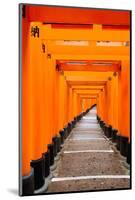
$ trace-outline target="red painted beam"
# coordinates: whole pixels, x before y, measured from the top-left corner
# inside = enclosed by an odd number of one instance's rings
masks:
[[[130,11],[109,10],[101,9],[92,9],[84,8],[86,9],[80,8],[63,7],[53,6],[43,6],[37,5],[39,6],[33,5],[26,5],[27,8],[28,6],[28,12],[26,13],[26,17],[27,15],[29,21],[38,21],[48,23],[61,23],[67,24],[65,23],[72,24],[95,24],[114,25],[130,25]]]
[[[104,65],[100,66],[96,65],[98,66],[88,65],[71,65],[61,64],[59,68],[60,72],[61,70],[64,71],[88,71],[103,72],[107,72],[111,71],[113,72],[117,72],[121,70],[121,66],[116,64],[111,65],[113,66],[108,66]]]

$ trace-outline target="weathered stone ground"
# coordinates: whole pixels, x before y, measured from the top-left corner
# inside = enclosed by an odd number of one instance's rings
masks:
[[[93,109],[84,117],[77,124],[65,142],[64,146],[61,153],[59,161],[57,163],[57,167],[53,173],[54,178],[52,178],[48,188],[47,193],[78,191],[87,191],[109,189],[130,188],[130,182],[129,171],[125,163],[124,165],[124,160],[116,150],[113,145],[104,135],[96,120],[96,111],[97,110]],[[118,174],[121,177],[117,177]],[[126,175],[122,178],[121,176]],[[91,150],[94,152],[89,152]],[[63,178],[62,180],[58,178]],[[82,152],[75,152],[80,151]]]

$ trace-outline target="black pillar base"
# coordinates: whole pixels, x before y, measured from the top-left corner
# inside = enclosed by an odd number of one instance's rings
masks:
[[[112,142],[114,142],[114,144],[117,140],[117,134],[118,130],[114,129],[112,129]]]
[[[70,122],[71,126],[71,132],[73,128],[73,121]]]
[[[104,127],[104,132],[105,136],[107,136],[108,126],[106,124]]]
[[[102,129],[104,133],[105,134],[106,129],[106,125],[105,122]]]
[[[51,167],[54,163],[54,145],[53,144],[49,144],[48,147],[48,149],[50,153],[50,165]]]
[[[120,151],[121,155],[126,156],[127,156],[128,146],[128,138],[124,136],[120,136]]]
[[[104,132],[105,123],[104,121],[102,125],[102,129]]]
[[[57,137],[53,137],[52,139],[54,147],[54,158],[57,154]]]
[[[50,154],[49,150],[43,154],[44,158],[44,177],[48,177],[50,173]]]
[[[27,195],[32,195],[34,192],[34,171],[33,168],[28,176],[23,176],[22,179],[22,194],[20,195],[24,195],[22,196]]]
[[[99,124],[101,120],[101,119],[97,114],[97,119]]]
[[[97,119],[99,122],[99,116],[97,114]]]
[[[57,136],[57,153],[59,153],[61,149],[61,137],[59,136]]]
[[[69,128],[68,125],[63,128],[64,132],[64,139],[66,139],[67,138],[69,133],[67,132],[69,132]]]
[[[117,150],[120,150],[120,136],[121,135],[117,134],[116,139],[116,146]]]
[[[82,113],[81,114],[77,116],[77,122],[86,114],[84,112]]]
[[[65,133],[65,140],[67,138],[70,133],[71,129],[71,124],[69,123],[68,122],[67,126],[64,127]]]
[[[74,118],[74,122],[76,125],[77,121],[77,118],[75,116]]]
[[[72,126],[72,130],[74,127],[74,120],[71,121]]]
[[[104,122],[101,120],[100,123],[99,122],[101,129],[102,127]]]
[[[65,143],[64,142],[65,133],[64,130],[60,130],[59,132],[61,139],[61,144]]]
[[[66,139],[69,134],[71,130],[71,124],[69,122],[68,125],[64,128],[66,133],[67,133],[66,135]],[[66,128],[66,129],[65,130],[65,128]]]
[[[127,156],[127,163],[130,164],[131,164],[131,145],[132,144],[128,143],[128,147]]]
[[[31,166],[34,170],[34,188],[35,190],[38,189],[43,186],[44,182],[44,174],[43,170],[44,164],[44,158],[43,157],[37,160],[32,160],[31,162]]]
[[[106,128],[106,124],[104,124],[103,128],[103,132],[105,135]]]
[[[86,112],[82,112],[81,114],[81,118],[86,115]]]
[[[112,132],[112,126],[110,124],[107,128],[106,132],[106,136],[109,138],[111,138]]]
[[[72,122],[68,123],[69,127],[69,134],[72,130]]]
[[[74,129],[76,122],[75,118],[72,122],[73,125],[72,125]]]

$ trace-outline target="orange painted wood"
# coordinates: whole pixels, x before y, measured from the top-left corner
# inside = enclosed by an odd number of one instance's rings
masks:
[[[50,101],[48,92],[49,82],[48,82],[50,78],[49,75],[50,75],[48,65],[48,61],[45,53],[42,53],[42,64],[43,68],[41,69],[43,69],[42,73],[44,78],[43,83],[43,108],[42,106],[44,118],[43,121],[44,137],[44,152],[48,151],[47,150],[47,146],[50,142],[50,136],[49,138],[50,130],[50,107],[48,106]]]
[[[68,23],[72,21],[72,23],[77,23],[87,24],[87,19],[93,23],[97,22],[106,23],[110,26],[118,25],[122,27],[129,27],[129,11],[123,11],[125,12],[91,10],[91,12],[87,9],[85,10],[77,8],[67,8],[32,6],[26,6],[27,17],[22,19],[22,174],[27,176],[30,172],[30,161],[32,160],[39,159],[43,153],[47,151],[47,145],[52,142],[52,138],[69,122],[83,111],[91,107],[92,105],[97,104],[97,113],[106,123],[117,129],[122,136],[126,136],[130,139],[130,80],[129,47],[119,48],[114,48],[109,47],[109,51],[106,55],[107,47],[104,47],[104,53],[99,55],[94,47],[90,55],[88,54],[88,49],[83,50],[83,48],[78,52],[78,47],[68,47],[61,49],[50,42],[55,37],[54,33],[60,33],[63,35],[59,35],[60,39],[68,37],[67,26],[60,31],[61,25],[53,25],[50,29],[51,32],[49,41],[44,39],[44,36],[46,32],[45,27],[42,22],[34,22],[33,20],[41,21],[43,18],[46,22],[52,19],[54,24],[56,22]],[[108,62],[112,61],[113,65],[111,66],[92,66],[91,64],[87,65],[66,65],[68,61],[92,62],[96,61]],[[33,25],[38,25],[40,28],[40,38],[32,37],[30,31]],[[81,34],[81,29],[73,30],[72,26],[68,25],[69,32],[77,33]],[[101,26],[99,26],[96,31],[96,36],[100,36]],[[44,54],[42,51],[42,42],[44,42],[46,51]],[[120,32],[117,28],[118,35],[128,32],[123,32],[121,27]],[[56,68],[56,64],[60,64],[59,71]],[[113,76],[113,72],[117,72],[119,76]],[[75,13],[80,17],[75,18]],[[95,30],[97,25],[94,25],[94,32]],[[48,57],[48,52],[52,56]],[[31,24],[28,20],[33,21]],[[111,76],[111,80],[107,79]],[[85,15],[80,15],[81,12]]]
[[[95,71],[100,72],[108,72],[113,71],[111,72],[116,72],[120,71],[121,67],[120,66],[116,64],[115,66],[115,64],[111,66],[105,66],[107,65],[102,66],[98,66],[97,64],[97,66],[89,65],[71,65],[61,64],[60,66],[60,70],[67,71],[90,71],[97,72]]]
[[[86,8],[84,9],[80,8],[76,8],[51,6],[39,6],[27,5],[29,10],[28,11],[28,19],[31,21],[41,21],[47,23],[62,23],[81,24],[96,24],[115,25],[129,25],[130,23],[130,12],[128,11],[105,10],[95,9],[90,9]]]
[[[121,135],[126,136],[129,138],[129,142],[130,140],[130,64],[128,60],[127,61],[123,60],[122,63],[122,69],[120,75],[119,73],[119,78],[118,82],[119,86],[118,91],[119,100],[118,115],[119,119],[118,124],[119,130],[121,134]]]
[[[31,69],[29,64],[30,48],[30,24],[26,19],[22,19],[22,175],[24,176],[29,174],[30,172],[30,161],[32,157],[32,140],[33,136],[31,124],[31,110],[32,112],[31,103],[31,98],[32,98],[31,94],[31,90],[32,88],[30,83],[31,73]]]
[[[32,142],[33,148],[33,154],[32,159],[35,160],[41,158],[44,149],[43,144],[44,146],[44,130],[43,111],[43,68],[44,66],[42,64],[42,55],[40,39],[37,37],[32,37],[31,35],[30,40],[30,59],[29,57],[30,62],[29,64],[31,67],[31,86],[32,84],[31,93],[31,101],[32,111],[31,115],[32,121],[31,123],[33,136]],[[40,29],[41,23],[31,23],[31,26],[39,26]]]

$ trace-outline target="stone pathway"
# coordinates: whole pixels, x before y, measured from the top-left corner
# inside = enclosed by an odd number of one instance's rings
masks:
[[[96,108],[91,109],[76,125],[65,142],[60,157],[59,161],[57,163],[57,168],[53,173],[53,177],[48,187],[47,193],[65,192],[82,191],[89,191],[98,190],[111,189],[130,188],[130,178],[128,169],[126,168],[120,155],[115,149],[112,143],[106,138],[97,122],[96,115]]]

